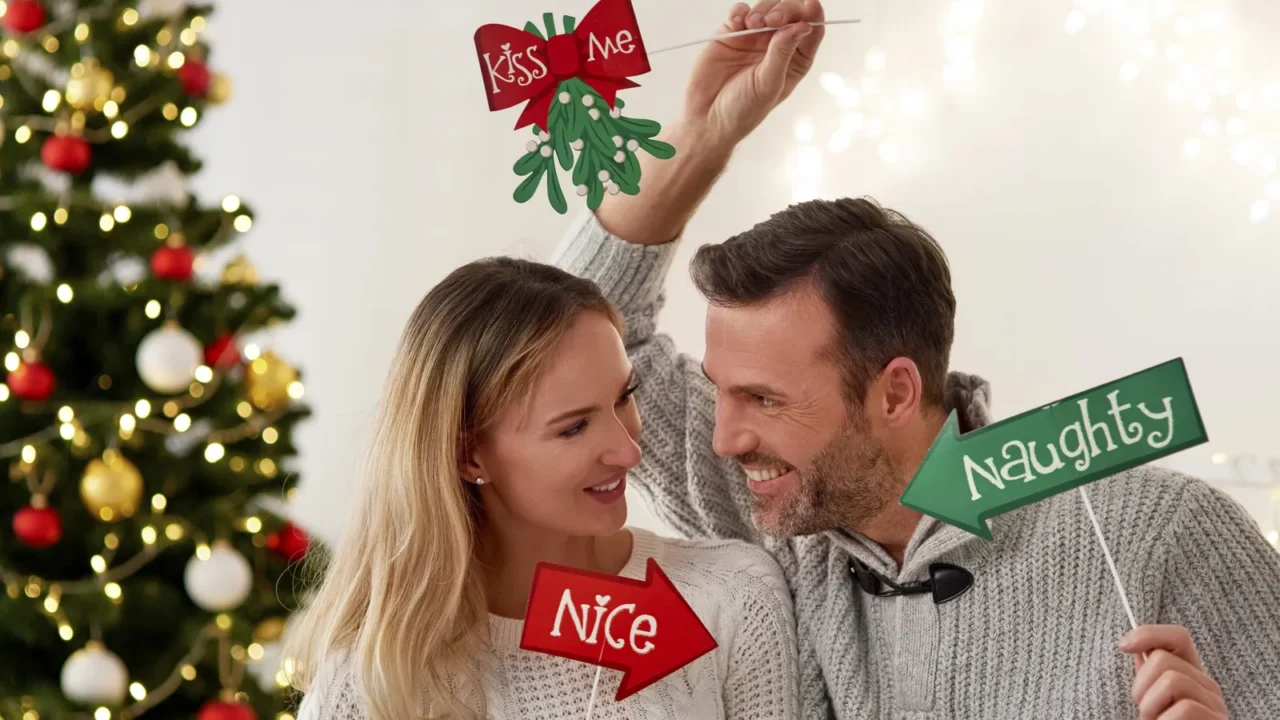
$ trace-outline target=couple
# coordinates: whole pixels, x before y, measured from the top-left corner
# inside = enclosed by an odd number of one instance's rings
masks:
[[[683,117],[667,133],[679,155],[645,167],[642,193],[611,198],[571,230],[554,266],[494,258],[461,267],[428,293],[406,327],[388,381],[367,475],[348,529],[318,594],[291,630],[298,686],[307,692],[299,719],[444,717],[573,718],[585,716],[595,667],[517,649],[534,569],[539,560],[642,579],[647,558],[655,558],[719,642],[719,648],[619,704],[612,700],[619,674],[605,672],[596,718],[1226,718],[1280,718],[1280,561],[1241,508],[1196,479],[1142,467],[1095,484],[1094,503],[1142,627],[1132,633],[1076,494],[1064,494],[995,519],[991,543],[921,516],[895,502],[952,408],[966,431],[988,422],[986,383],[947,369],[955,309],[946,257],[925,230],[867,200],[800,203],[722,244],[700,248],[692,264],[695,283],[709,300],[704,363],[680,354],[655,328],[664,279],[686,220],[725,167],[733,148],[806,76],[822,37],[818,0],[764,1],[732,8],[724,32],[770,25],[782,30],[714,42],[701,54],[688,89]],[[900,584],[924,579],[935,561],[960,564],[976,576],[967,594],[940,605],[927,595],[879,597],[860,589],[850,569],[855,562],[874,592],[878,577]],[[634,482],[661,519],[694,540],[672,540],[624,527],[628,482]]]

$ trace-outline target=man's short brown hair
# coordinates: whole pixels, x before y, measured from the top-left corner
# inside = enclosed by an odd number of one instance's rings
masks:
[[[883,208],[873,200],[845,198],[837,200],[814,200],[794,205],[720,244],[703,246],[696,252],[691,269],[694,284],[711,303],[724,306],[744,306],[769,299],[809,281],[831,308],[839,330],[833,357],[846,367],[846,393],[855,405],[861,405],[870,382],[896,356],[914,360],[922,377],[924,403],[942,407],[954,330],[955,302],[951,287],[949,264],[940,246],[928,232],[894,211]]]

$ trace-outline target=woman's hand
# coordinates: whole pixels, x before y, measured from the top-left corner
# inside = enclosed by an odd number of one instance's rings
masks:
[[[1121,638],[1119,649],[1129,654],[1148,653],[1145,662],[1139,658],[1132,694],[1139,707],[1141,720],[1227,720],[1227,710],[1221,688],[1207,673],[1201,664],[1190,633],[1185,627],[1174,625],[1143,625]]]

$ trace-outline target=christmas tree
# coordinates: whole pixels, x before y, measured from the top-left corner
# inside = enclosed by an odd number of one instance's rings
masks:
[[[295,580],[297,564],[309,548],[306,534],[282,518],[278,507],[297,481],[287,466],[294,454],[293,430],[308,415],[297,370],[253,338],[295,313],[275,285],[258,282],[254,268],[241,256],[206,277],[202,263],[250,229],[254,213],[232,195],[206,205],[182,192],[122,201],[119,189],[164,182],[180,186],[202,166],[183,144],[183,135],[229,94],[226,80],[213,71],[203,33],[210,8],[99,0],[0,0],[0,357],[0,597],[0,719],[56,718],[288,718],[287,663],[278,657],[278,637],[303,588]]]

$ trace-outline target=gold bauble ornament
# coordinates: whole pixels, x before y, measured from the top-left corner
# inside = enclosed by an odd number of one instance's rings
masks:
[[[254,641],[263,644],[271,643],[280,639],[285,629],[285,619],[281,617],[271,617],[264,620],[257,625],[253,632],[253,637]]]
[[[212,75],[209,88],[205,98],[208,103],[215,105],[219,105],[225,103],[230,99],[232,88],[231,83],[228,77],[218,72],[213,72]]]
[[[100,66],[96,59],[88,58],[73,66],[68,80],[65,94],[67,103],[72,107],[80,111],[101,110],[110,98],[114,88],[114,77],[110,71]]]
[[[241,255],[232,259],[223,270],[221,276],[221,282],[225,285],[256,285],[259,279],[257,268],[245,256]]]
[[[249,401],[260,410],[266,412],[273,410],[289,402],[288,386],[298,379],[297,371],[272,351],[267,351],[249,363],[245,372],[245,388]]]
[[[93,515],[106,522],[112,522],[130,517],[136,512],[142,499],[144,489],[143,478],[137,467],[116,449],[108,448],[100,457],[89,462],[82,477],[80,490],[83,503]]]

